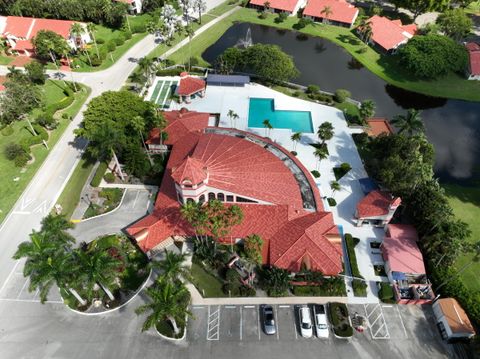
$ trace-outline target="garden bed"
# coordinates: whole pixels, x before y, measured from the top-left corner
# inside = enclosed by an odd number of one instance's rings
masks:
[[[350,323],[349,315],[348,310],[346,304],[334,302],[328,305],[330,320],[332,324],[334,333],[337,337],[344,338],[349,338],[353,336],[353,329]]]
[[[94,217],[99,215],[107,213],[118,207],[120,203],[124,193],[124,189],[116,188],[103,188],[98,194],[98,199],[96,204],[90,199],[91,201],[89,206],[85,212],[83,219]]]
[[[175,318],[178,327],[180,331],[176,336],[172,325],[169,321],[165,320],[159,322],[155,327],[156,330],[162,335],[169,338],[174,339],[179,339],[183,338],[184,334],[185,334],[186,324],[185,318]]]

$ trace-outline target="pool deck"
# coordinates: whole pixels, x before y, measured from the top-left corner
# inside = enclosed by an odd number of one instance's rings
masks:
[[[367,297],[354,297],[349,281],[347,281],[348,298],[350,303],[369,303],[378,302],[376,285],[375,281],[382,281],[382,277],[375,276],[373,264],[384,264],[381,256],[377,254],[372,254],[369,245],[369,241],[382,241],[384,236],[384,230],[380,228],[364,227],[356,227],[353,220],[357,202],[364,196],[357,179],[367,176],[351,134],[361,132],[348,127],[342,112],[336,108],[322,105],[288,96],[261,85],[252,83],[243,87],[231,87],[207,86],[205,98],[194,99],[191,104],[177,104],[172,102],[171,109],[178,109],[182,107],[201,112],[220,113],[220,127],[233,127],[260,135],[265,137],[265,128],[248,128],[249,98],[274,98],[276,109],[287,110],[310,111],[314,130],[323,122],[328,121],[333,124],[335,133],[333,138],[327,143],[330,156],[321,162],[319,169],[321,177],[315,180],[322,196],[331,197],[330,182],[336,180],[332,169],[344,162],[350,163],[352,170],[339,181],[343,189],[335,193],[336,207],[330,208],[324,199],[325,210],[333,212],[336,224],[343,226],[344,233],[349,233],[361,240],[355,249],[360,272],[368,282]],[[315,149],[308,144],[318,141],[316,133],[303,134],[301,141],[296,146],[297,157],[307,169],[312,170],[316,169],[317,161],[313,153]],[[284,129],[271,129],[269,137],[289,150],[293,150],[293,144],[291,140],[292,131]],[[231,109],[239,115],[234,127],[226,114]]]

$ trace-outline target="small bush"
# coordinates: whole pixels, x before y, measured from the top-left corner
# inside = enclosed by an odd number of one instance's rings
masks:
[[[367,284],[363,281],[359,279],[353,279],[352,282],[352,286],[355,297],[356,296],[366,297],[367,296],[366,287],[367,289]]]
[[[123,35],[126,41],[127,40],[128,40],[132,38],[132,34],[131,31],[127,30],[126,29],[123,33]]]
[[[106,173],[103,178],[104,178],[104,179],[107,183],[111,183],[115,182],[115,175],[113,173],[109,172],[110,173]]]
[[[225,274],[225,278],[227,282],[232,283],[236,282],[239,280],[239,276],[238,272],[234,269],[232,268],[228,268]]]
[[[115,50],[117,45],[116,46],[116,41],[113,39],[110,40],[105,44],[106,48],[108,51],[109,52],[111,52]]]
[[[99,44],[104,44],[105,42],[106,41],[102,38],[96,38],[96,43]]]
[[[259,16],[257,16],[261,19],[267,19],[268,16],[266,12],[261,12]]]
[[[301,91],[297,91],[293,92],[292,96],[295,97],[299,97],[303,94],[302,93]]]
[[[23,155],[22,155],[15,158],[14,161],[16,167],[24,167],[27,163],[31,156],[27,154]]]
[[[58,126],[57,122],[50,113],[45,113],[36,118],[35,123],[45,128],[50,129],[54,129]]]
[[[138,24],[131,24],[130,29],[131,27],[131,32],[135,34],[138,33],[145,33],[147,31],[146,28],[146,24],[140,23]]]
[[[277,23],[281,23],[285,21],[288,17],[288,16],[285,12],[281,12],[280,14],[279,12],[277,19],[276,17],[274,21]]]
[[[298,153],[295,151],[291,151],[290,153],[295,156],[297,156]]]
[[[368,51],[368,47],[366,46],[362,46],[361,48],[357,50],[357,53],[362,54],[367,52]]]
[[[380,282],[380,288],[378,292],[379,299],[383,302],[388,303],[393,303],[395,302],[393,290],[392,286],[388,283]]]
[[[18,157],[26,153],[25,152],[23,148],[23,147],[16,143],[10,143],[5,146],[4,150],[4,154],[7,159],[11,161],[15,160]]]
[[[114,41],[116,45],[116,46],[120,46],[124,44],[125,42],[125,38],[123,34],[121,34],[117,36],[114,40]]]
[[[13,127],[9,125],[10,126],[5,126],[1,131],[2,135],[5,136],[9,136],[13,134],[14,132]]]
[[[239,290],[239,292],[240,296],[245,297],[252,297],[256,295],[256,290],[252,287],[246,285],[242,285],[238,288]]]
[[[314,170],[312,172],[311,170],[311,174],[315,177],[313,178],[319,178],[321,175],[319,171],[315,170]]]
[[[337,205],[337,203],[335,199],[330,197],[326,199],[328,200],[327,201],[329,205],[329,206],[333,207]]]
[[[341,89],[339,89],[335,91],[335,100],[340,103],[342,103],[346,101],[347,99],[351,97],[351,93],[347,90]]]
[[[319,93],[320,89],[319,86],[315,85],[311,85],[313,84],[309,85],[308,86],[306,90],[306,93],[309,94],[315,94],[315,95]]]

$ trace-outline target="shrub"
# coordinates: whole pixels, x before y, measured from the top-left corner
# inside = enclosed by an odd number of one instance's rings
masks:
[[[7,125],[9,126],[5,126],[1,131],[2,135],[5,136],[9,136],[13,134],[14,132],[13,128],[11,127],[13,126]]]
[[[234,269],[232,268],[228,268],[225,274],[225,278],[227,282],[232,283],[236,282],[239,280],[239,276],[238,272]]]
[[[240,296],[245,297],[252,297],[256,295],[256,290],[252,287],[246,285],[242,285],[238,288],[239,290],[239,292]]]
[[[32,126],[38,135],[34,136],[33,136],[25,138],[21,141],[20,140],[20,145],[22,146],[26,153],[28,153],[31,146],[41,144],[43,140],[47,141],[49,136],[47,132],[44,128],[37,124],[33,124]]]
[[[266,12],[261,12],[259,16],[257,16],[261,19],[266,19],[268,15],[267,14]]]
[[[123,33],[123,35],[126,41],[127,40],[128,40],[132,38],[132,34],[131,31],[127,30],[126,29]]]
[[[27,163],[31,156],[27,154],[23,155],[22,155],[15,158],[14,161],[16,167],[24,167]]]
[[[330,303],[328,307],[330,319],[333,325],[334,334],[341,337],[351,337],[353,334],[353,328],[349,325],[348,318],[349,315],[347,306],[343,303],[339,303],[333,302],[335,303]]]
[[[18,157],[26,153],[25,152],[23,148],[23,147],[16,143],[10,143],[5,146],[4,150],[4,154],[7,159],[11,161],[15,160]]]
[[[105,42],[106,41],[102,38],[96,38],[96,43],[99,44],[104,44]]]
[[[329,206],[333,207],[337,205],[337,203],[335,199],[330,197],[326,199],[328,200],[327,201],[329,205]]]
[[[184,70],[181,68],[174,68],[176,69],[158,70],[156,73],[157,76],[178,76]]]
[[[114,37],[114,41],[116,45],[116,46],[120,46],[124,44],[125,42],[125,38],[123,34],[119,34],[115,39]]]
[[[132,33],[134,34],[139,33],[145,33],[147,31],[146,28],[146,24],[140,23],[136,23],[138,24],[131,24],[130,28]]]
[[[51,129],[55,129],[57,126],[58,125],[57,122],[50,113],[45,113],[36,118],[35,123],[45,128]]]
[[[301,91],[296,91],[294,92],[293,92],[292,96],[295,97],[300,97],[302,93]]]
[[[347,90],[343,89],[339,89],[335,91],[335,100],[340,103],[342,103],[346,101],[346,99],[351,97],[351,93]]]
[[[363,280],[357,279],[353,279],[352,282],[352,286],[355,297],[356,296],[366,297],[367,295],[366,289],[367,285]]]
[[[108,51],[109,52],[111,52],[115,50],[116,48],[116,41],[113,39],[110,40],[105,44],[106,48]]]
[[[285,12],[281,12],[280,14],[279,12],[277,19],[276,17],[274,21],[277,23],[281,23],[285,21],[288,17],[288,16]]]
[[[101,180],[105,174],[106,170],[107,170],[108,164],[105,162],[101,162],[97,168],[97,169],[93,178],[90,183],[91,186],[94,187],[98,187],[100,184]]]
[[[320,89],[319,86],[311,84],[310,86],[309,84],[306,90],[306,93],[309,94],[315,94],[315,95],[319,93]]]
[[[107,183],[111,183],[115,182],[115,175],[113,173],[109,172],[105,174],[103,178],[104,178],[104,179]]]
[[[378,296],[381,301],[387,303],[392,303],[396,300],[394,300],[394,295],[392,286],[388,283],[380,282],[380,288],[378,292]]]
[[[352,274],[352,276],[360,278],[363,278],[360,273],[358,267],[356,256],[354,248],[359,242],[359,238],[355,238],[350,234],[348,233],[344,236],[347,249],[348,257]]]
[[[295,156],[297,156],[298,153],[295,151],[291,151],[290,153]]]
[[[368,51],[368,47],[367,46],[364,46],[360,47],[357,51],[357,53],[362,54],[366,53]]]
[[[314,170],[312,172],[311,170],[311,174],[315,177],[313,178],[318,178],[322,175],[318,172],[320,171]]]
[[[102,190],[99,194],[100,197],[105,198],[104,206],[109,208],[118,205],[122,197],[123,193],[122,189],[116,188],[104,188],[106,189],[102,189]]]

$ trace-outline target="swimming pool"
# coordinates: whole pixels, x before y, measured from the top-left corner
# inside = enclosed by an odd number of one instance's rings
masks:
[[[294,132],[313,133],[313,127],[311,117],[311,113],[308,111],[298,111],[276,110],[274,108],[274,99],[256,98],[250,98],[249,109],[248,126],[251,127],[264,128],[263,121],[268,119],[273,127],[274,128],[290,129]]]

